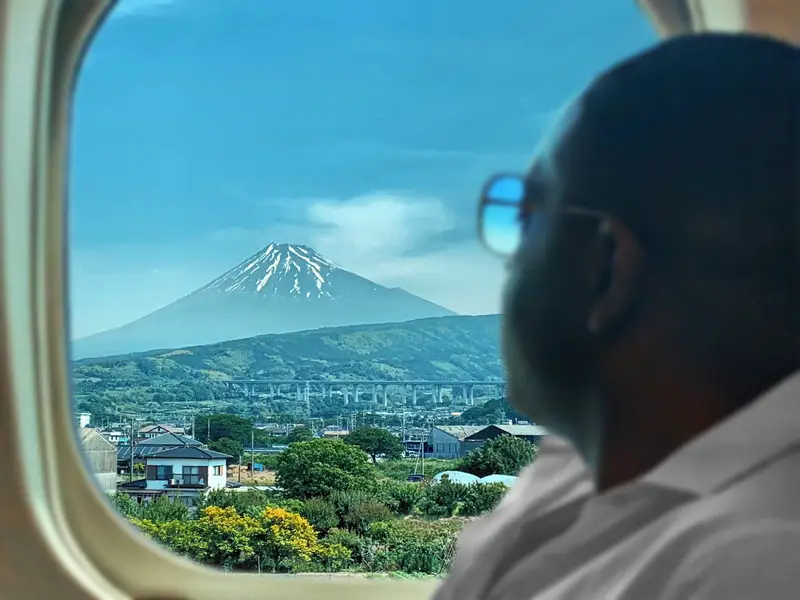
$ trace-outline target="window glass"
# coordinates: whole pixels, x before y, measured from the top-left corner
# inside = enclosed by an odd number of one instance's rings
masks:
[[[493,508],[507,488],[480,489],[448,476],[446,485],[464,487],[458,494],[444,494],[436,474],[462,470],[482,476],[485,463],[462,451],[483,452],[486,440],[459,442],[487,425],[532,427],[508,405],[498,344],[502,262],[481,250],[474,232],[478,188],[490,172],[523,169],[549,121],[565,100],[603,66],[651,43],[653,34],[632,1],[562,0],[557,2],[458,0],[295,0],[120,0],[96,35],[80,72],[74,106],[69,185],[69,257],[73,402],[87,466],[115,506],[168,548],[217,528],[219,549],[188,558],[236,571],[313,572],[406,572],[429,578],[446,575],[462,523]],[[298,542],[274,551],[267,562],[252,549],[268,547],[272,526],[293,531]],[[240,547],[228,538],[222,516],[257,538]],[[505,433],[519,437],[534,456],[522,429]],[[522,459],[503,470],[512,475],[525,464]],[[167,530],[151,524],[176,521]],[[160,530],[184,533],[158,538]],[[150,479],[175,483],[156,487]]]

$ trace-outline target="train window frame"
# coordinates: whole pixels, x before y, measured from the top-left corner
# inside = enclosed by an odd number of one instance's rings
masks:
[[[331,600],[369,598],[428,598],[438,583],[350,578],[300,578],[221,572],[177,556],[136,532],[97,490],[82,457],[73,424],[67,332],[66,201],[67,154],[73,93],[83,55],[114,2],[110,0],[8,0],[0,5],[1,49],[0,122],[3,146],[14,150],[0,154],[0,447],[0,469],[8,476],[0,491],[0,508],[3,591],[13,597],[103,598],[164,597],[205,599],[266,597],[297,598],[325,596]],[[662,36],[704,29],[703,21],[685,0],[618,0],[638,3]],[[717,4],[712,0],[697,0],[691,6]]]

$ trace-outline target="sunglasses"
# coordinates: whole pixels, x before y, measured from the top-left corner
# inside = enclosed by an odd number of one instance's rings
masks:
[[[543,203],[537,201],[536,196],[527,177],[523,175],[511,174],[499,174],[491,177],[484,186],[480,198],[478,216],[478,230],[480,240],[489,251],[502,256],[509,256],[516,252],[525,238],[536,234],[543,222],[544,210]],[[564,206],[557,209],[559,213],[598,218],[607,218],[606,214],[595,210],[574,206]]]

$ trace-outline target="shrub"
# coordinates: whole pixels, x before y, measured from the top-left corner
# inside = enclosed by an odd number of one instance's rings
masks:
[[[203,497],[198,498],[196,505],[200,510],[209,506],[216,506],[222,508],[234,507],[239,514],[245,514],[252,506],[259,512],[265,508],[269,503],[275,499],[276,494],[255,490],[250,490],[243,492],[221,489],[211,491]]]
[[[261,562],[271,566],[275,570],[299,570],[307,568],[313,560],[319,559],[328,565],[339,565],[345,558],[346,552],[333,545],[335,540],[330,541],[327,548],[321,549],[316,532],[306,519],[301,516],[277,507],[268,507],[256,516],[241,515],[232,507],[208,506],[202,509],[200,517],[196,520],[155,522],[147,519],[130,519],[144,534],[177,553],[203,563],[230,569],[237,567],[251,569]]]
[[[314,556],[314,563],[326,572],[331,572],[340,571],[348,567],[352,564],[352,554],[351,550],[339,543],[332,541],[328,538],[320,541]]]
[[[135,500],[133,500],[127,493],[117,491],[108,495],[111,502],[114,507],[119,513],[127,518],[137,517],[138,513],[138,506]]]
[[[330,544],[340,544],[349,550],[354,561],[360,562],[362,558],[361,549],[362,551],[363,539],[357,533],[344,529],[332,528],[328,533],[324,541]]]
[[[176,500],[174,501],[165,496],[161,496],[154,501],[141,503],[138,508],[138,517],[144,519],[155,522],[178,521],[187,520],[189,513],[188,507]]]
[[[182,556],[203,562],[211,562],[204,560],[210,555],[202,553],[201,549],[207,546],[208,540],[203,540],[198,521],[174,521],[158,523],[144,519],[130,518],[131,523],[139,529],[144,535],[175,553]]]
[[[425,485],[424,492],[424,497],[421,503],[421,507],[424,513],[431,516],[442,517],[448,517],[457,515],[462,502],[467,498],[468,492],[468,486],[464,484],[458,483],[444,479],[440,482]]]
[[[472,484],[467,486],[466,495],[460,508],[458,514],[462,516],[476,516],[490,511],[494,509],[508,490],[508,489],[503,483],[490,483],[488,484]]]
[[[261,529],[257,520],[239,515],[233,507],[224,508],[210,506],[203,509],[201,515],[197,520],[156,522],[145,519],[131,519],[132,523],[140,529],[144,534],[175,552],[200,562],[229,569],[238,566],[246,566],[252,564],[256,555],[253,539]]]
[[[309,564],[318,550],[318,538],[316,532],[307,520],[298,514],[292,513],[281,508],[273,507],[267,507],[260,516],[261,529],[256,546],[259,555],[263,557],[277,570],[282,567],[287,567],[294,571]]]
[[[488,440],[480,447],[470,452],[460,460],[459,470],[474,474],[480,478],[492,474],[515,475],[524,467],[535,459],[537,449],[535,445],[521,438],[517,438],[509,435],[503,435]]]
[[[375,494],[365,489],[344,489],[337,490],[330,494],[329,499],[333,505],[342,523],[345,516],[350,512],[352,507],[361,504],[374,501]]]
[[[280,508],[293,513],[301,514],[304,506],[304,501],[293,498],[287,498],[275,497],[269,501],[268,506]]]
[[[364,533],[372,523],[388,521],[394,518],[392,511],[385,505],[381,503],[372,501],[352,505],[349,510],[344,516],[344,523],[353,530],[359,533]]]
[[[463,523],[461,520],[428,521],[417,519],[405,519],[371,524],[369,528],[363,550],[365,568],[371,571],[402,571],[408,573],[422,573],[439,575],[449,570],[455,553],[457,537]]]
[[[324,534],[339,524],[340,518],[333,503],[327,500],[319,498],[312,498],[305,501],[299,511],[300,514],[307,519],[312,526],[319,532]]]
[[[424,487],[417,483],[403,482],[386,480],[381,483],[378,495],[381,499],[386,498],[384,501],[391,510],[401,515],[409,515],[415,512],[422,500],[424,493]]]

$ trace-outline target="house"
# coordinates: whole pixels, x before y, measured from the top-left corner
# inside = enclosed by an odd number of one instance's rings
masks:
[[[403,443],[405,450],[405,456],[420,456],[425,443],[424,439],[420,440],[404,440]]]
[[[116,445],[122,443],[129,443],[129,436],[119,430],[98,430],[100,434],[110,442]]]
[[[195,499],[213,489],[224,489],[227,485],[227,463],[228,455],[196,446],[184,446],[165,449],[145,457],[145,478],[119,485],[119,489],[140,501],[153,499],[163,495],[188,505],[193,505]]]
[[[432,458],[453,459],[461,457],[465,454],[464,445],[464,440],[469,436],[484,428],[486,426],[434,426],[429,433],[426,444],[425,452],[426,456]]]
[[[271,423],[255,427],[266,435],[272,437],[284,437],[288,435],[290,431],[290,427],[287,425],[282,425],[274,423]]]
[[[488,439],[492,439],[504,435],[509,435],[523,439],[535,444],[543,437],[548,434],[545,429],[536,425],[490,425],[479,428],[479,430],[466,437],[463,445],[465,453],[482,446]]]
[[[95,428],[81,427],[78,431],[80,442],[88,469],[93,474],[98,485],[103,492],[109,493],[116,490],[117,466],[117,448],[104,437]]]
[[[202,443],[195,439],[187,436],[174,433],[162,433],[164,434],[142,440],[134,444],[132,448],[130,444],[121,444],[117,446],[117,464],[119,473],[130,473],[131,463],[131,454],[133,454],[133,459],[134,465],[139,464],[144,465],[146,457],[167,449],[185,447],[201,447]]]
[[[150,439],[166,433],[172,433],[178,435],[184,435],[185,431],[183,427],[176,427],[156,424],[154,425],[148,425],[140,428],[137,433],[137,438],[142,439]]]
[[[91,420],[91,414],[87,412],[81,412],[75,414],[76,424],[78,428],[88,428],[90,424]]]

